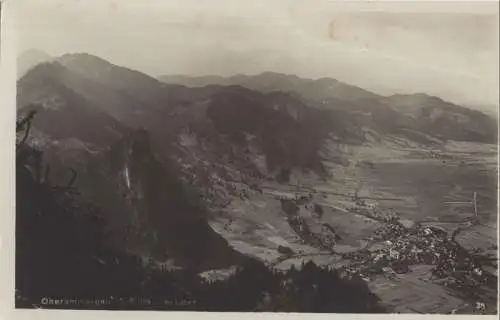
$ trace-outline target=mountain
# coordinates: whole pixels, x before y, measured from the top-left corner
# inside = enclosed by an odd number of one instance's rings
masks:
[[[100,110],[125,125],[136,129],[145,126],[149,122],[157,120],[157,113],[167,109],[180,103],[182,90],[169,90],[161,83],[155,79],[141,73],[114,65],[100,58],[86,54],[69,54],[55,59],[48,63],[43,63],[33,68],[22,78],[18,82],[18,109],[30,103],[43,105],[45,109],[60,110],[69,105],[87,104],[93,110]]]
[[[96,84],[103,86],[116,92],[131,100],[129,103],[138,105],[142,108],[161,108],[163,104],[171,102],[171,97],[167,95],[164,89],[164,85],[155,79],[137,71],[114,65],[105,60],[95,56],[83,53],[65,54],[57,59],[58,62],[72,72]]]
[[[329,128],[320,112],[307,107],[302,102],[282,93],[261,94],[241,87],[231,86],[220,90],[212,96],[206,110],[206,116],[214,126],[216,135],[227,137],[235,147],[247,148],[249,153],[251,149],[257,150],[265,156],[267,165],[270,170],[283,167],[290,167],[305,168],[321,172],[321,161],[318,155],[324,139],[328,136]],[[200,132],[200,139],[204,133]],[[196,131],[196,126],[192,129]]]
[[[310,107],[330,110],[334,113],[331,117],[331,121],[337,121],[335,127],[345,127],[342,122],[349,122],[350,133],[340,138],[350,140],[354,132],[358,135],[364,135],[365,128],[369,128],[370,134],[376,133],[377,139],[384,139],[383,135],[397,135],[416,143],[434,144],[439,140],[477,141],[488,143],[496,143],[496,119],[481,112],[447,102],[439,98],[424,94],[404,95],[400,94],[387,97],[378,95],[357,87],[346,84],[331,78],[323,78],[315,80],[300,78],[294,75],[288,75],[266,72],[255,76],[238,75],[227,78],[216,76],[195,77],[179,76],[162,76],[158,78],[166,83],[186,85],[195,88],[212,85],[236,85],[264,93],[275,92],[285,92]]]
[[[356,100],[362,98],[376,98],[377,95],[363,89],[343,83],[334,79],[328,78],[323,78],[314,80],[301,78],[294,75],[288,75],[271,72],[265,72],[255,76],[237,75],[226,78],[215,76],[196,77],[176,76],[160,76],[159,79],[165,83],[174,84],[179,84],[191,87],[200,87],[212,84],[221,85],[238,85],[253,90],[264,92],[282,91],[290,93],[294,93],[308,100],[322,100],[334,98],[345,100]]]
[[[322,168],[319,152],[323,138],[327,135],[326,124],[320,125],[324,118],[298,100],[284,93],[264,94],[240,87],[211,86],[207,88],[191,89],[177,85],[168,86],[143,74],[113,65],[99,58],[83,54],[64,56],[35,67],[18,81],[18,116],[36,109],[30,143],[43,150],[54,182],[64,184],[71,178],[69,168],[78,172],[77,185],[84,199],[101,207],[108,223],[109,232],[115,245],[140,255],[152,256],[159,261],[174,259],[177,264],[207,268],[223,267],[241,260],[241,256],[228,246],[227,242],[208,225],[209,216],[216,213],[203,209],[205,205],[211,206],[223,197],[217,194],[217,181],[211,176],[217,172],[229,184],[275,176],[283,168],[297,167],[321,172]],[[194,137],[196,145],[188,143]]]
[[[395,95],[381,99],[382,103],[414,120],[413,128],[425,132],[433,134],[436,138],[447,140],[470,141],[475,141],[487,143],[497,143],[496,133],[498,125],[496,119],[479,111],[471,109],[448,102],[436,97],[420,93],[411,95]]]
[[[34,49],[29,49],[20,54],[17,59],[17,78],[19,79],[23,77],[28,71],[37,65],[44,62],[51,61],[52,57],[46,53],[40,50]]]
[[[99,82],[91,79],[92,73],[84,74],[79,67],[90,61],[102,72],[102,61],[84,55],[82,61],[62,57],[63,63],[56,61],[40,64],[28,72],[18,83],[18,113],[19,117],[33,110],[37,112],[33,122],[33,134],[30,139],[30,143],[37,146],[45,152],[45,162],[51,167],[51,179],[60,183],[67,181],[70,167],[78,173],[78,185],[85,199],[103,208],[115,244],[140,255],[153,256],[157,259],[174,258],[178,264],[210,268],[226,266],[231,262],[240,261],[239,255],[231,249],[223,239],[209,227],[203,214],[203,208],[197,206],[180,181],[181,176],[168,171],[176,169],[160,162],[151,150],[149,134],[135,128],[148,123],[148,119],[155,118],[162,98],[170,95],[159,92],[154,104],[147,105],[144,100],[137,102],[142,95],[126,88],[150,81],[148,85],[162,84],[146,76],[133,78],[130,84],[124,77],[128,70],[120,70],[117,78],[124,82],[112,81],[116,71],[105,71]],[[136,112],[141,106],[146,111],[142,119]],[[199,254],[198,249],[204,245],[206,256]],[[125,167],[127,171],[127,178],[122,174]],[[138,98],[130,101],[131,94]]]
[[[235,84],[228,81],[230,80],[221,76],[209,76],[191,77],[183,75],[165,75],[158,78],[163,82],[169,84],[178,84],[189,87],[202,87],[210,85],[228,85]]]
[[[212,86],[194,89],[173,85],[166,85],[148,76],[132,70],[116,66],[100,58],[86,54],[70,54],[57,58],[54,62],[38,66],[18,82],[18,105],[37,104],[45,106],[43,114],[66,111],[67,107],[104,112],[102,119],[112,117],[125,126],[136,129],[144,127],[150,129],[154,140],[159,143],[175,136],[184,125],[179,115],[194,115],[204,101],[210,105],[203,119],[212,120],[221,135],[229,134],[222,127],[224,122],[220,117],[234,117],[234,122],[253,127],[246,133],[257,134],[270,163],[280,158],[281,165],[287,166],[286,159],[293,159],[290,153],[304,149],[303,154],[314,156],[317,152],[306,151],[320,148],[321,140],[327,135],[324,117],[318,115],[299,100],[287,94],[271,93],[263,94],[239,87]],[[241,104],[236,114],[220,114],[212,110],[220,110],[224,103]],[[258,121],[244,116],[240,111],[275,122],[259,123],[259,132],[255,132]],[[301,130],[289,129],[288,123],[298,122]],[[273,130],[277,133],[288,136],[288,142],[283,138],[270,132],[264,133],[264,130]],[[245,129],[241,129],[231,137],[245,133]],[[271,149],[279,150],[270,157]],[[308,160],[311,166],[320,166]],[[78,108],[78,105],[90,105],[87,107]],[[301,148],[291,145],[298,142]],[[48,133],[56,129],[46,128]],[[280,142],[285,142],[286,146],[279,146]],[[231,110],[225,105],[225,112]],[[316,121],[318,125],[309,126]],[[308,143],[299,142],[300,138]],[[301,160],[301,165],[307,160]],[[61,86],[59,90],[54,86]]]
[[[17,86],[17,99],[18,111],[20,115],[31,110],[37,110],[37,116],[34,122],[35,127],[53,139],[75,138],[88,143],[104,146],[121,137],[127,129],[125,125],[106,111],[108,104],[104,109],[102,100],[99,100],[97,95],[89,94],[90,90],[84,89],[96,87],[73,74],[56,62],[42,63],[35,67],[19,80]]]

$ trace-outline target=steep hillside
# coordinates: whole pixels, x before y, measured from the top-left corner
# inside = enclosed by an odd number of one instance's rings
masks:
[[[68,138],[72,137],[95,145],[104,146],[121,137],[127,129],[119,120],[107,113],[102,101],[97,105],[93,96],[81,90],[76,91],[74,83],[80,80],[59,64],[55,62],[38,65],[17,82],[17,98],[18,112],[20,116],[32,110],[37,110],[37,116],[33,124],[38,129],[51,138],[56,139]]]
[[[135,103],[122,94],[110,88],[74,73],[57,62],[51,62],[38,65],[17,82],[17,105],[19,110],[31,104],[41,105],[46,111],[65,112],[71,109],[78,109],[82,112],[89,112],[105,114],[123,125],[136,125],[142,120],[138,115],[138,110],[142,107],[139,103]]]
[[[222,238],[209,227],[206,221],[206,211],[202,200],[191,187],[182,182],[179,173],[158,159],[151,147],[148,133],[144,131],[137,131],[126,137],[103,152],[93,157],[83,166],[76,168],[79,173],[78,186],[88,200],[100,205],[110,221],[108,226],[116,244],[141,255],[152,256],[159,261],[174,260],[177,265],[194,267],[202,269],[224,267],[240,262],[242,257],[233,251]]]
[[[321,171],[321,164],[318,152],[328,132],[328,128],[321,126],[321,118],[310,112],[303,104],[285,95],[266,95],[256,94],[248,90],[236,88],[221,92],[213,96],[212,100],[207,110],[207,115],[214,123],[217,132],[227,135],[235,142],[243,145],[247,144],[246,134],[251,134],[255,138],[266,157],[268,166],[272,169],[279,167],[292,167],[305,168]]]
[[[18,81],[18,109],[30,104],[40,104],[47,108],[60,110],[62,106],[78,104],[73,99],[85,100],[85,103],[95,110],[99,110],[106,113],[127,126],[140,128],[157,119],[157,113],[179,104],[188,97],[182,88],[168,88],[158,81],[141,73],[117,66],[97,57],[85,54],[73,54],[56,58],[53,62],[41,64],[32,69]]]
[[[137,71],[117,66],[105,60],[95,56],[83,53],[76,54],[67,54],[62,56],[57,59],[58,62],[69,70],[83,78],[110,89],[129,100],[129,104],[139,105],[141,110],[136,110],[137,113],[147,108],[156,109],[165,107],[171,104],[175,101],[175,95],[165,90],[165,85],[155,79]]]

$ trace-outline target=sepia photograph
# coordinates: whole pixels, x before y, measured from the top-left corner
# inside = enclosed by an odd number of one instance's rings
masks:
[[[10,119],[15,160],[12,187],[13,299],[16,309],[113,310],[171,311],[378,314],[431,314],[498,315],[498,190],[499,22],[498,2],[342,1],[305,0],[245,1],[18,0],[2,3],[2,19],[7,15],[15,37],[15,118]]]

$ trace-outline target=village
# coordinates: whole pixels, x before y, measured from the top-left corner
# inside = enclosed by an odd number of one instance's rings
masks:
[[[317,204],[311,205],[313,195],[299,195],[292,199],[281,199],[283,211],[287,214],[289,224],[304,243],[338,256],[346,262],[339,270],[344,277],[359,277],[368,283],[379,277],[384,277],[391,281],[398,281],[398,275],[411,274],[414,266],[430,265],[430,274],[425,280],[443,286],[450,294],[458,297],[466,302],[460,310],[454,309],[451,313],[469,312],[484,313],[487,309],[496,308],[497,274],[490,270],[497,270],[497,259],[486,259],[479,248],[470,253],[455,240],[458,234],[478,222],[478,217],[474,213],[451,231],[432,224],[416,222],[400,218],[396,212],[379,212],[375,206],[368,204],[355,194],[352,198],[355,205],[351,208],[352,213],[362,215],[380,222],[382,226],[364,240],[367,244],[362,248],[349,252],[336,252],[336,243],[340,238],[328,224],[324,224],[321,233],[315,233],[311,231],[306,219],[298,214],[300,206],[305,206],[318,215],[322,212],[321,206]],[[279,252],[283,255],[277,261],[281,262],[287,259],[302,256],[281,245]]]

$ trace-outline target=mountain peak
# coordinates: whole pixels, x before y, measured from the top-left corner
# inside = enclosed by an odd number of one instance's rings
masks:
[[[395,94],[391,96],[396,97],[410,97],[424,99],[437,99],[441,100],[439,97],[433,96],[426,93],[418,92],[414,93],[408,94]]]
[[[298,79],[299,77],[295,75],[292,75],[281,73],[271,71],[261,72],[260,76],[266,76],[280,78],[294,78]]]
[[[431,95],[425,93],[417,92],[419,93],[407,94],[395,94],[388,97],[388,99],[401,103],[404,105],[417,105],[421,107],[428,104],[446,106],[459,107],[454,104],[450,102],[446,101],[439,97]]]
[[[108,66],[112,65],[110,62],[100,57],[88,53],[82,52],[77,53],[68,53],[61,56],[56,59],[63,65],[79,65],[83,67],[88,66],[86,67],[95,66]]]
[[[58,77],[69,71],[67,71],[64,66],[57,61],[53,60],[48,60],[50,61],[45,61],[38,64],[29,69],[25,73],[20,79],[20,81],[25,81],[22,79],[28,79],[31,81],[40,81],[40,79],[45,79],[48,77],[52,78],[54,77]]]
[[[17,59],[17,69],[18,79],[25,75],[28,71],[32,69],[36,66],[44,62],[50,61],[53,58],[45,52],[37,49],[28,49],[19,55]]]
[[[119,66],[103,58],[87,53],[82,52],[80,53],[71,53],[60,56],[57,61],[70,70],[77,73],[82,76],[105,85],[111,85],[121,90],[126,89],[141,92],[147,101],[148,96],[154,95],[157,89],[161,87],[161,83],[156,79],[144,73],[124,67]]]
[[[47,58],[51,58],[51,56],[45,52],[41,50],[32,48],[24,51],[18,56],[18,58],[32,56],[42,56]]]

